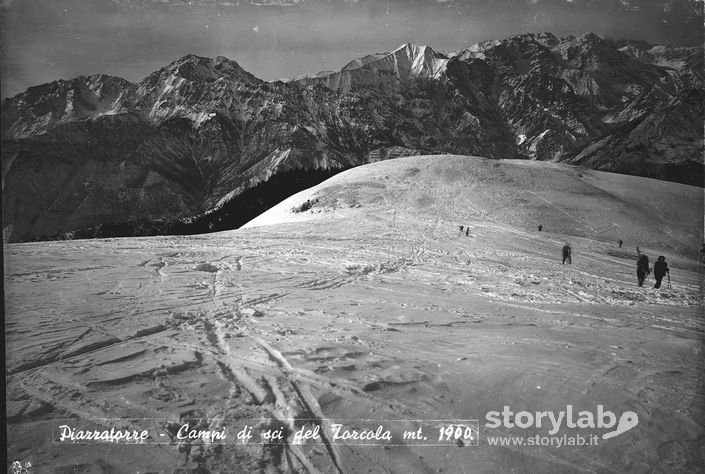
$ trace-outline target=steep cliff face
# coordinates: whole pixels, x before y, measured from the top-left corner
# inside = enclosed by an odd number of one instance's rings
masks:
[[[30,88],[25,92],[3,102],[2,107],[2,137],[25,138],[48,130],[57,124],[86,119],[94,119],[106,115],[112,115],[127,112],[134,103],[135,85],[121,78],[104,75],[95,75],[88,77],[79,77],[68,81],[62,80]]]
[[[614,132],[588,145],[579,151],[566,158],[566,162],[595,169],[650,177],[679,182],[688,182],[702,186],[704,182],[702,162],[694,158],[694,151],[703,151],[703,121],[705,94],[701,89],[692,89],[674,96],[664,105],[639,115],[637,119],[629,121]]]
[[[457,54],[460,61],[481,60],[498,73],[494,86],[498,93],[498,104],[505,121],[511,126],[520,154],[532,159],[547,160],[562,160],[578,149],[610,133],[611,128],[639,119],[648,113],[667,105],[672,98],[685,91],[703,88],[695,78],[701,73],[696,61],[689,63],[685,60],[671,62],[668,67],[661,65],[655,56],[634,54],[638,51],[658,49],[649,45],[621,47],[592,34],[559,39],[547,33],[540,35],[525,34],[501,41],[483,42]],[[697,56],[696,48],[678,48],[682,57]],[[687,151],[687,160],[695,160],[698,151],[694,148]],[[619,166],[624,172],[638,174],[643,171],[625,166]],[[612,155],[607,160],[618,162],[620,157]]]
[[[15,240],[51,235],[59,231],[79,228],[93,223],[116,222],[157,215],[179,215],[191,213],[194,209],[187,201],[188,194],[178,184],[162,174],[141,165],[137,159],[136,150],[156,132],[152,127],[135,114],[121,114],[101,117],[97,119],[63,123],[46,132],[21,140],[3,142],[3,215],[5,236]]]
[[[641,42],[605,40],[593,34],[559,39],[550,34],[517,36],[504,41],[482,43],[458,54],[460,59],[479,58],[501,73],[497,86],[501,89],[499,105],[506,120],[512,126],[520,153],[532,159],[565,161],[593,168],[664,179],[703,186],[703,112],[702,107],[703,79],[703,48],[656,46]]]
[[[321,170],[324,174],[378,160],[423,153],[453,153],[478,155],[498,159],[522,157],[531,159],[565,161],[600,169],[702,185],[703,74],[702,48],[670,48],[629,41],[608,41],[593,35],[562,38],[549,34],[527,34],[478,44],[449,56],[434,51],[429,47],[412,45],[354,60],[339,71],[318,73],[286,82],[264,82],[228,58],[182,57],[136,84],[104,74],[37,86],[2,103],[4,236],[12,240],[25,240],[109,224],[152,221],[185,222],[199,216],[219,222],[219,212],[244,192],[275,177],[301,170]],[[236,208],[229,206],[226,220],[233,226],[239,225]]]

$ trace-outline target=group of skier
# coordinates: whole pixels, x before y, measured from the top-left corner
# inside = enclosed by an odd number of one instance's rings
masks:
[[[670,270],[665,259],[665,256],[659,256],[653,268],[654,277],[656,281],[654,288],[660,288],[663,278],[668,274],[668,285],[670,289]],[[649,260],[647,255],[642,253],[637,246],[637,277],[639,286],[643,286],[646,276],[650,274],[652,270],[649,266]],[[562,249],[562,263],[572,264],[572,250],[569,244],[567,242]],[[623,242],[620,238],[618,243],[620,248],[622,246]]]
[[[653,270],[649,266],[649,260],[647,255],[642,253],[638,247],[636,247],[638,257],[637,260],[637,272],[638,286],[642,287],[646,278]],[[668,286],[670,289],[670,271],[664,256],[659,256],[653,267],[654,277],[656,281],[654,288],[660,288],[663,278],[668,274]],[[572,264],[572,248],[567,242],[562,248],[562,263]],[[461,234],[464,232],[466,236],[469,236],[469,226],[459,225]],[[705,245],[704,243],[701,252],[704,264],[705,262]],[[538,225],[538,230],[540,233],[543,229],[543,225]],[[624,242],[620,239],[618,242],[620,249]]]
[[[664,256],[659,256],[653,268],[654,277],[656,281],[654,288],[660,288],[662,280],[668,273],[668,283],[670,289],[670,270]],[[638,285],[642,286],[647,275],[651,273],[648,256],[640,251],[639,247],[636,248],[638,254],[637,263],[637,271]]]

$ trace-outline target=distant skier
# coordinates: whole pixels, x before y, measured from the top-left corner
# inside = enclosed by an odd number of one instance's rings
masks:
[[[654,277],[656,281],[654,288],[660,288],[661,282],[664,276],[668,273],[670,274],[670,271],[665,260],[665,256],[659,256],[657,262],[655,263],[653,268],[654,272]]]
[[[460,231],[463,232],[464,228],[464,226],[462,225],[458,226],[460,227]]]
[[[562,247],[563,264],[565,264],[566,260],[567,260],[569,264],[572,264],[571,253],[572,253],[571,248],[567,243]]]
[[[543,225],[538,225],[538,231],[541,232],[543,228]]]
[[[621,248],[623,244],[623,240],[620,239],[618,243],[619,243],[619,247]]]
[[[469,227],[467,227],[466,230],[466,237],[469,236]]]
[[[639,246],[636,248],[638,255],[637,264],[637,268],[638,286],[642,286],[646,277],[650,272],[648,256],[640,252]]]

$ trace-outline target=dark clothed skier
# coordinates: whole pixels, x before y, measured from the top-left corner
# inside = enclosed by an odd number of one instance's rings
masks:
[[[656,281],[654,288],[660,288],[661,282],[664,276],[668,273],[670,273],[667,263],[664,256],[659,256],[657,261],[654,265],[653,270],[654,268],[654,277]]]
[[[469,236],[469,228],[470,227],[466,228],[466,234],[464,235]]]
[[[538,225],[538,230],[539,232],[542,231],[543,227],[543,225]]]
[[[623,242],[620,238],[619,242],[619,246],[621,249]]]
[[[637,263],[637,269],[638,285],[642,286],[646,277],[650,272],[648,256],[640,252],[639,248],[637,247],[638,258]]]
[[[571,247],[567,244],[563,246],[562,251],[563,260],[563,264],[565,264],[566,260],[567,260],[569,264],[572,264],[571,253]]]

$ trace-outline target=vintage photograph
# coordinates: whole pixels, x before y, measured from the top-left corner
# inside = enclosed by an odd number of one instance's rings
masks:
[[[703,0],[0,0],[0,54],[6,471],[11,473],[94,474],[150,473],[705,473],[704,8]]]

